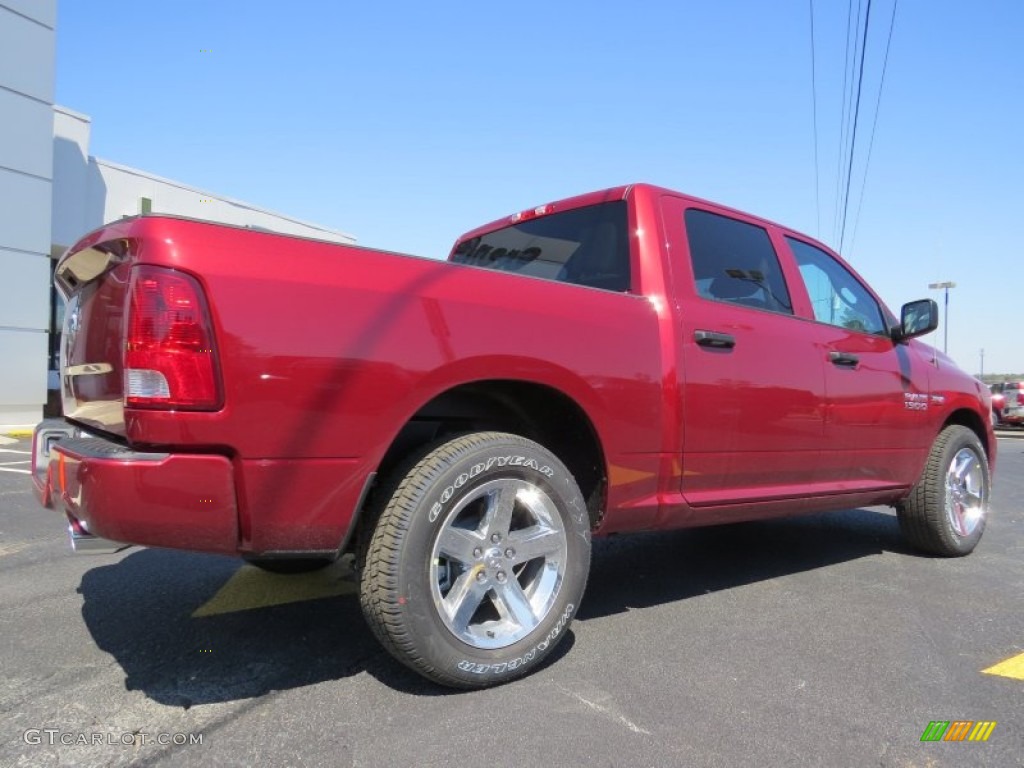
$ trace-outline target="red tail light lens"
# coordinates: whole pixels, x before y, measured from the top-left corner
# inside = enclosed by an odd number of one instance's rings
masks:
[[[215,410],[221,406],[220,386],[212,326],[203,291],[194,277],[171,269],[141,265],[133,270],[130,291],[124,366],[124,394],[126,406],[170,409]]]

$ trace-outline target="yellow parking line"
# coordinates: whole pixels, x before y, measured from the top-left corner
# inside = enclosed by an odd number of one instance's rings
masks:
[[[982,673],[1001,676],[1017,680],[1024,681],[1024,652],[981,671]]]
[[[213,597],[193,612],[192,617],[196,618],[304,601],[327,598],[356,593],[357,587],[350,569],[342,562],[322,570],[307,574],[283,575],[268,573],[250,565],[243,565]]]

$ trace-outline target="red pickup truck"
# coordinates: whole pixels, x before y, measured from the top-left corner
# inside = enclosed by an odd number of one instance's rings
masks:
[[[129,218],[87,235],[61,258],[54,278],[67,301],[62,360],[64,420],[37,428],[34,475],[40,500],[66,513],[76,548],[117,542],[240,555],[262,567],[286,572],[319,567],[355,551],[363,610],[373,632],[400,661],[441,684],[469,688],[507,681],[535,669],[560,641],[584,594],[592,536],[699,526],[882,504],[895,506],[905,536],[922,551],[948,556],[968,554],[984,530],[996,447],[988,389],[915,337],[935,329],[938,309],[931,299],[906,303],[898,320],[843,260],[815,240],[757,217],[664,189],[638,183],[536,207],[473,230],[456,241],[448,263],[165,216]]]

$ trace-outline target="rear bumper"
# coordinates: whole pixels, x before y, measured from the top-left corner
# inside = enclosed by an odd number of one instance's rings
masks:
[[[45,423],[37,429],[34,442],[33,482],[41,504],[66,513],[76,549],[97,549],[90,536],[117,542],[209,552],[237,554],[239,547],[238,515],[232,464],[224,456],[135,452],[111,441],[96,437],[75,437],[73,428],[64,425],[60,441],[55,441]]]

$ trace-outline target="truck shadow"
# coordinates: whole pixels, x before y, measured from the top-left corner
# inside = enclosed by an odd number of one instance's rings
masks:
[[[595,541],[588,590],[576,618],[583,621],[684,599],[829,566],[887,551],[903,553],[912,552],[903,541],[895,514],[873,509],[855,509],[807,516],[675,531],[621,536]]]
[[[237,559],[157,549],[142,549],[116,563],[92,569],[83,575],[79,591],[83,598],[82,616],[97,646],[111,654],[124,671],[126,690],[138,690],[161,704],[183,707],[244,699],[369,672],[392,688],[420,695],[435,695],[447,692],[400,666],[380,647],[363,620],[354,582],[345,561],[315,573],[289,576],[266,573]]]
[[[367,673],[389,687],[412,695],[433,696],[454,693],[428,682],[395,661],[380,646],[363,621],[348,560],[314,574],[283,576],[265,573],[236,559],[146,548],[132,553],[118,562],[89,570],[82,578],[83,618],[96,644],[124,669],[126,690],[138,690],[157,703],[182,707],[243,699]],[[589,588],[577,618],[583,621],[815,569],[886,551],[904,551],[894,516],[870,510],[853,510],[805,518],[596,540]],[[570,631],[548,662],[554,663],[571,649],[575,638]]]

